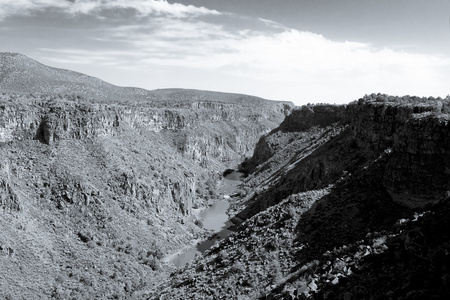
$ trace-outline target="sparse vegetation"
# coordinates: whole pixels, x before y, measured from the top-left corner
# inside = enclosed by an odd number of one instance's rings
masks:
[[[446,280],[424,281],[422,276],[436,278],[449,272],[437,266],[433,253],[444,253],[448,242],[447,230],[432,229],[426,233],[424,227],[438,224],[447,229],[448,217],[444,217],[448,201],[441,196],[433,198],[442,202],[435,204],[429,200],[427,207],[417,208],[417,213],[395,201],[386,190],[389,182],[385,177],[391,167],[408,171],[411,166],[402,165],[401,161],[404,149],[389,140],[389,135],[405,129],[404,124],[422,124],[422,131],[424,126],[436,126],[435,132],[447,132],[446,122],[440,122],[443,111],[436,110],[435,103],[414,103],[406,96],[404,104],[375,101],[355,103],[348,110],[350,114],[359,109],[357,118],[342,121],[340,130],[332,131],[337,127],[326,128],[316,136],[314,127],[300,132],[272,133],[264,138],[274,151],[273,155],[260,162],[241,187],[243,199],[233,199],[233,212],[238,213],[235,220],[239,225],[232,235],[205,253],[205,257],[194,263],[209,266],[195,269],[187,267],[167,282],[168,289],[155,294],[162,296],[177,297],[187,294],[197,298],[210,299],[239,297],[253,299],[371,299],[375,296],[381,299],[407,299],[425,297],[443,299],[449,296]],[[436,250],[427,241],[434,230],[439,240]],[[196,285],[186,286],[182,284],[184,276],[189,276]],[[422,139],[421,134],[408,134],[407,139]],[[376,137],[380,131],[386,135],[382,143]],[[436,172],[437,169],[423,171],[421,164],[417,172]],[[440,256],[440,263],[447,265],[447,259]],[[435,134],[434,141],[442,142],[440,135]],[[417,183],[422,184],[421,189],[430,188],[429,184]],[[302,147],[311,147],[306,154]],[[315,186],[323,187],[318,190],[310,190]],[[381,119],[386,123],[379,124],[375,121]],[[334,184],[323,189],[328,182]],[[213,273],[214,282],[208,280]],[[413,114],[420,111],[424,116]],[[429,148],[425,151],[436,151]]]
[[[77,73],[49,68],[19,55],[0,54],[6,72],[2,76],[0,100],[0,222],[1,298],[106,299],[401,299],[446,299],[450,294],[449,225],[450,210],[448,173],[450,148],[448,144],[450,99],[370,94],[346,106],[312,104],[296,109],[278,128],[273,129],[293,106],[242,95],[173,89],[154,91],[116,87]],[[231,172],[231,163],[244,156],[262,132],[269,132],[259,142],[253,155],[239,167],[248,174],[238,192],[230,196],[234,227],[232,233],[178,271],[166,260],[166,255],[206,235],[197,213],[220,197],[217,181]]]
[[[255,97],[211,92],[180,90],[149,91],[115,87],[93,78],[72,72],[50,68],[19,55],[0,54],[2,73],[0,104],[0,209],[5,212],[1,222],[0,244],[7,259],[3,260],[0,297],[27,298],[86,299],[91,298],[113,299],[135,298],[159,284],[175,268],[163,260],[165,255],[205,235],[205,230],[196,225],[192,208],[202,209],[218,197],[216,184],[227,163],[240,157],[243,149],[248,149],[254,144],[260,133],[276,126],[285,115],[279,108],[290,104],[272,102]],[[242,107],[256,107],[255,112]],[[26,268],[27,275],[24,281],[23,272]]]

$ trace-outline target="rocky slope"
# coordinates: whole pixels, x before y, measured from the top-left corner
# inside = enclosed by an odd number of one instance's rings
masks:
[[[368,95],[346,106],[310,105],[294,109],[290,103],[270,101],[250,96],[178,89],[152,91],[117,87],[79,73],[47,67],[18,54],[1,53],[0,61],[0,207],[2,211],[0,239],[0,297],[8,299],[91,299],[306,299],[448,299],[450,286],[449,231],[449,125],[450,98],[443,99]],[[230,199],[235,228],[233,233],[182,269],[161,262],[161,257],[198,238],[205,238],[205,231],[198,227],[196,211],[218,197],[216,184],[223,170],[253,152],[239,167],[248,174],[237,196]]]
[[[161,280],[171,270],[172,266],[162,264],[160,260],[164,255],[205,234],[197,225],[193,208],[205,207],[208,201],[216,197],[216,183],[222,171],[253,148],[260,135],[276,127],[290,111],[292,104],[285,102],[276,102],[250,96],[187,90],[166,90],[150,91],[112,86],[100,80],[70,71],[50,68],[18,54],[1,53],[0,58],[0,200],[3,216],[1,220],[0,246],[2,263],[0,297],[16,299],[121,298],[135,298]]]
[[[234,199],[236,231],[182,271],[176,273],[155,293],[149,293],[149,299],[170,299],[180,297],[211,299],[410,299],[445,299],[449,297],[450,262],[448,252],[449,237],[448,222],[448,152],[448,111],[450,98],[443,99],[406,97],[392,97],[378,94],[367,96],[344,107],[334,107],[324,105],[304,107],[294,111],[281,126],[262,138],[255,149],[255,155],[243,164],[242,168],[252,172],[243,184],[240,199]],[[328,111],[331,117],[323,117],[324,111]]]

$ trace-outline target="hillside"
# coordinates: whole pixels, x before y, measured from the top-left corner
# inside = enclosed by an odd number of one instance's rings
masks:
[[[450,295],[450,199],[450,99],[372,94],[343,106],[322,104],[293,107],[292,103],[267,100],[252,96],[193,90],[171,89],[150,91],[114,86],[92,77],[43,65],[20,54],[0,53],[0,206],[2,211],[0,239],[0,298],[11,299],[370,299],[448,299]],[[227,196],[230,207],[228,213],[234,223],[231,234],[179,269],[164,258],[193,243],[217,239],[201,226],[200,213],[224,196],[220,194],[220,183],[226,169],[234,168],[238,167],[246,175],[236,193]]]
[[[257,105],[265,106],[272,105],[274,101],[248,95],[196,90],[176,89],[160,89],[151,91],[139,88],[115,86],[99,79],[80,73],[69,70],[60,69],[44,65],[19,53],[0,52],[0,86],[3,92],[11,92],[21,94],[28,94],[33,93],[58,96],[65,95],[75,95],[90,99],[95,102],[122,103],[133,106],[144,104],[148,106],[167,108],[172,107],[189,107],[205,101],[232,104],[240,104],[249,107]],[[286,102],[289,107],[293,105]]]
[[[199,211],[217,198],[217,183],[225,169],[231,167],[245,155],[251,152],[260,136],[276,127],[291,110],[292,103],[271,101],[251,96],[179,89],[151,91],[113,86],[98,79],[70,71],[48,67],[19,54],[1,53],[0,58],[0,205],[2,212],[0,242],[2,265],[0,280],[0,298],[21,299],[92,299],[136,298],[163,280],[175,267],[160,260],[166,255],[209,234],[197,225]]]
[[[156,292],[148,292],[149,299],[195,298],[208,299],[447,299],[450,295],[450,258],[448,252],[450,241],[448,206],[449,175],[449,118],[447,114],[450,98],[443,99],[408,97],[396,97],[372,94],[345,106],[319,105],[296,108],[280,126],[261,138],[252,156],[241,165],[241,169],[250,173],[241,187],[240,197],[233,200],[235,232],[184,269],[176,273]]]

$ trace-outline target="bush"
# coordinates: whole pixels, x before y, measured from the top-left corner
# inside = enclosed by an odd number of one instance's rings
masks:
[[[203,224],[202,220],[195,220],[194,224],[201,228],[203,228],[204,224]]]

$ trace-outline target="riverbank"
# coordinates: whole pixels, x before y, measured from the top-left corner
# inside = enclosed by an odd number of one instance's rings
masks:
[[[203,228],[211,232],[208,238],[204,239],[195,239],[188,245],[164,257],[162,261],[166,263],[172,262],[177,268],[182,267],[187,263],[213,246],[216,242],[229,236],[231,232],[229,229],[233,224],[230,220],[228,213],[228,211],[230,204],[227,199],[229,195],[234,193],[241,182],[242,173],[234,171],[226,175],[220,182],[219,189],[222,199],[215,202],[209,207],[202,208],[194,210],[194,214],[202,224]]]

